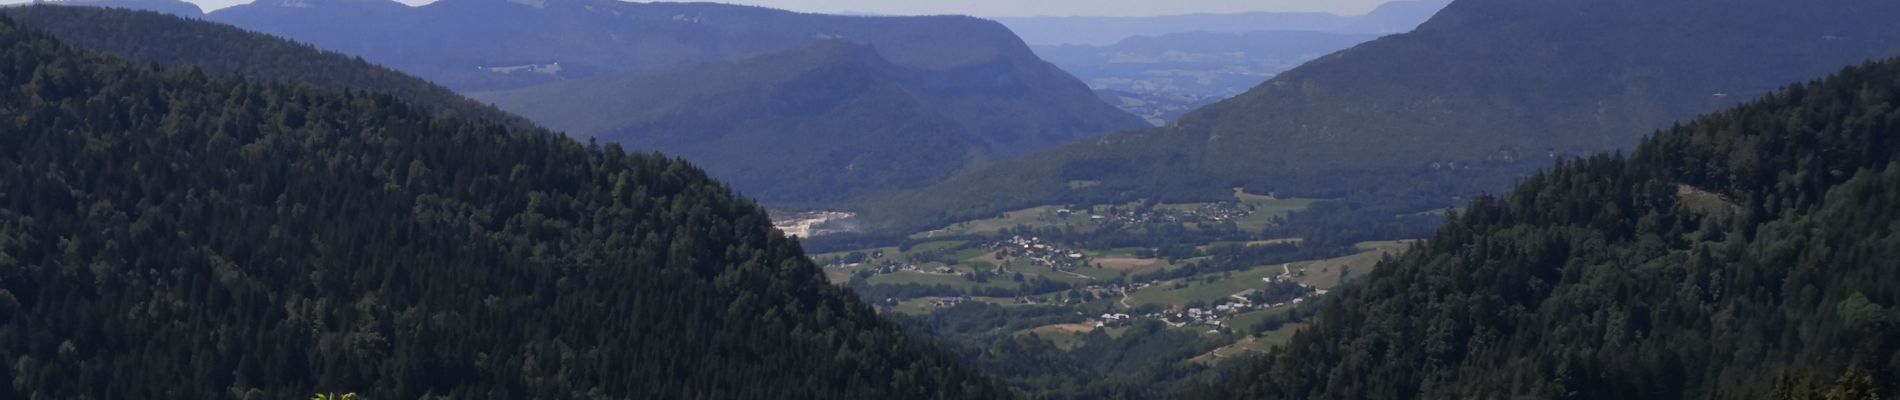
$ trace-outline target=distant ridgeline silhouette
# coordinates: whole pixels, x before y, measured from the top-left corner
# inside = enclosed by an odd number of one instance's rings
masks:
[[[1788,83],[1820,76],[1844,66],[1900,54],[1900,2],[1877,0],[1794,2],[1776,0],[1702,1],[1692,0],[1457,0],[1413,32],[1385,37],[1317,60],[1278,76],[1246,93],[1189,114],[1170,127],[1085,141],[996,164],[927,189],[864,200],[865,217],[887,226],[909,224],[928,226],[1042,204],[1109,203],[1147,197],[1202,201],[1227,197],[1236,185],[1257,193],[1394,203],[1401,213],[1455,206],[1476,192],[1501,190],[1557,157],[1629,148],[1647,133],[1706,112],[1732,106]]]
[[[353,55],[437,82],[573,135],[687,158],[746,194],[775,202],[824,202],[875,191],[922,187],[986,160],[1029,152],[1102,134],[1146,127],[1145,121],[1104,102],[1082,82],[1042,60],[1001,24],[969,17],[866,17],[806,14],[756,7],[702,3],[634,3],[611,0],[445,0],[414,8],[387,0],[266,0],[212,12],[207,18]],[[859,45],[849,52],[829,43]]]

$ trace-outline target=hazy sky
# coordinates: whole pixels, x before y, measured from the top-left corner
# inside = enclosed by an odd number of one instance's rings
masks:
[[[988,17],[1028,16],[1143,16],[1197,13],[1225,13],[1259,11],[1321,11],[1350,15],[1363,14],[1387,0],[723,0],[718,2],[755,5],[799,11],[828,13],[855,12],[901,15],[934,14],[961,14]],[[187,0],[209,10],[250,2],[250,0]],[[433,0],[397,0],[411,4],[423,4]],[[0,4],[24,3],[31,0],[0,0]]]

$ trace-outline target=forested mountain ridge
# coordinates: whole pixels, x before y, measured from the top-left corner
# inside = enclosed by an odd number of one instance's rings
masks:
[[[961,16],[865,17],[807,14],[757,7],[704,3],[634,3],[611,0],[446,0],[412,8],[389,0],[265,0],[213,12],[207,18],[307,42],[393,67],[496,103],[540,123],[580,137],[684,156],[752,197],[775,203],[827,202],[878,190],[915,188],[934,183],[975,160],[1020,154],[1099,135],[1148,127],[1138,118],[1104,102],[1087,85],[1038,57],[1010,31],[996,22]],[[866,46],[865,57],[836,58],[818,73],[786,77],[794,68],[759,64],[792,53],[833,54],[812,48],[839,41]],[[917,142],[883,140],[897,135]]]
[[[1643,142],[1630,156],[1599,156],[1562,163],[1525,181],[1507,197],[1479,199],[1426,243],[1372,273],[1363,286],[1336,293],[1313,326],[1255,368],[1196,398],[1269,399],[1563,398],[1592,399],[1887,399],[1900,389],[1900,243],[1900,95],[1900,60],[1849,69],[1825,80],[1778,91],[1755,103],[1678,126]]]
[[[1900,3],[1866,0],[1797,3],[1776,0],[1704,1],[1459,0],[1412,32],[1381,38],[1295,68],[1239,96],[1193,112],[1168,128],[1102,138],[1041,152],[920,191],[869,199],[866,214],[891,214],[886,220],[944,222],[1043,204],[1101,203],[1161,195],[1207,198],[1226,196],[1232,186],[1292,197],[1342,198],[1382,190],[1371,198],[1424,198],[1418,210],[1455,206],[1458,197],[1501,188],[1555,157],[1627,148],[1646,132],[1757,96],[1780,85],[1824,74],[1842,66],[1900,54]]]
[[[707,3],[635,3],[610,0],[445,0],[413,8],[390,0],[266,0],[219,10],[206,16],[211,19],[311,43],[321,48],[357,55],[463,91],[487,91],[513,89],[563,80],[671,70],[794,48],[821,39],[847,40],[873,46],[893,63],[912,68],[955,68],[1002,58],[1021,61],[1035,60],[1033,54],[1011,31],[996,22],[961,16],[869,17],[805,14],[760,7]],[[537,65],[555,68],[496,71],[497,68]]]
[[[976,161],[1021,153],[1073,141],[1088,133],[1102,133],[1141,125],[1134,117],[1097,102],[1068,102],[1037,94],[1036,82],[1070,80],[1065,76],[1044,76],[1046,64],[1025,65],[1003,59],[951,69],[910,69],[884,59],[874,47],[837,40],[826,40],[786,51],[680,71],[565,82],[508,92],[481,93],[474,96],[577,136],[594,138],[646,151],[657,151],[691,160],[747,195],[773,202],[802,202],[836,200],[877,190],[910,189],[934,183]]]
[[[1011,393],[931,347],[905,337],[851,295],[828,284],[795,243],[773,230],[764,212],[683,162],[578,143],[555,135],[518,135],[498,124],[440,117],[383,94],[241,81],[189,69],[162,69],[82,51],[0,17],[0,355],[0,398],[304,398],[319,392],[354,392],[369,398],[1009,398]]]
[[[0,9],[15,21],[32,29],[52,34],[67,43],[130,59],[152,62],[165,66],[184,66],[202,69],[209,73],[234,75],[257,81],[309,84],[319,86],[388,93],[414,105],[423,106],[455,117],[492,120],[527,129],[533,126],[532,122],[465,98],[443,87],[360,59],[217,23],[145,12],[118,9],[113,3],[63,2],[58,4],[101,5],[96,7],[35,5]]]

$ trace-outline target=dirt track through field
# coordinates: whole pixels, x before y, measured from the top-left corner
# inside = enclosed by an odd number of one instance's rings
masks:
[[[1153,266],[1159,263],[1159,259],[1127,258],[1099,258],[1094,261],[1104,269],[1115,270],[1126,270],[1135,269]]]

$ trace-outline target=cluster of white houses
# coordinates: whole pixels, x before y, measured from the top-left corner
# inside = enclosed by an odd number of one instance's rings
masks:
[[[931,306],[939,308],[946,308],[955,307],[969,300],[965,297],[958,296],[960,297],[953,297],[935,298],[930,301]]]
[[[1247,298],[1254,290],[1250,289],[1233,295],[1231,301],[1220,304],[1210,308],[1188,308],[1149,313],[1137,316],[1121,313],[1105,313],[1096,318],[1092,318],[1087,322],[1098,328],[1109,328],[1126,326],[1139,319],[1157,320],[1176,328],[1191,326],[1204,326],[1214,329],[1225,327],[1225,319],[1238,314],[1280,306],[1286,304],[1266,305],[1256,305]],[[1294,304],[1304,300],[1296,299]]]
[[[1025,238],[1020,236],[1014,236],[1008,239],[989,243],[984,248],[994,252],[1000,257],[1026,262],[1033,266],[1043,267],[1058,270],[1072,270],[1089,264],[1090,257],[1080,251],[1067,249],[1036,237]]]
[[[1226,319],[1236,315],[1254,311],[1301,304],[1313,297],[1328,294],[1327,290],[1315,288],[1307,284],[1294,281],[1295,273],[1294,268],[1290,264],[1282,266],[1282,274],[1261,278],[1268,285],[1287,283],[1293,283],[1303,289],[1304,294],[1289,300],[1270,303],[1258,303],[1254,300],[1261,289],[1247,289],[1237,292],[1210,308],[1198,308],[1176,309],[1142,315],[1139,317],[1161,321],[1172,327],[1178,328],[1194,326],[1218,329],[1226,327]],[[1099,319],[1091,319],[1091,323],[1098,327],[1118,327],[1132,323],[1133,318],[1127,314],[1103,314]],[[1092,288],[1130,290],[1152,286],[1158,283],[1151,282],[1134,284],[1119,288],[1115,286],[1089,286]]]
[[[1240,220],[1251,215],[1254,211],[1236,202],[1217,202],[1204,204],[1192,209],[1150,208],[1129,207],[1102,214],[1089,213],[1088,217],[1094,222],[1103,223],[1139,224],[1152,223],[1221,223]],[[1055,211],[1058,216],[1066,219],[1079,213],[1074,210],[1064,208]]]

